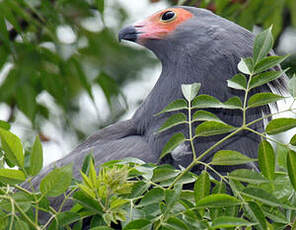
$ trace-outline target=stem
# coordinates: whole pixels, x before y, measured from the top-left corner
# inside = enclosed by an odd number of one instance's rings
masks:
[[[11,197],[10,199],[12,212],[11,215],[11,219],[10,223],[9,230],[12,230],[14,220],[15,214],[15,210],[14,201]]]
[[[26,220],[28,222],[32,225],[35,229],[40,230],[40,227],[31,220],[26,214],[17,204],[18,203],[14,203],[14,204],[16,208]]]
[[[5,199],[10,201],[12,206],[12,211],[11,216],[12,214],[12,219],[9,229],[12,229],[13,219],[15,216],[15,209],[17,209],[20,213],[26,220],[29,223],[35,228],[33,229],[40,230],[40,227],[33,222],[26,214],[18,205],[14,200],[13,198],[7,195],[0,195],[1,200],[2,199]]]
[[[186,169],[179,174],[175,179],[172,184],[167,188],[170,189],[175,185],[177,181],[181,178],[188,172],[197,164],[201,161],[202,158],[214,149],[224,142],[228,139],[240,132],[240,131],[244,129],[241,127],[239,128],[228,135],[213,145],[205,151],[198,157],[190,163],[190,165],[186,167]]]
[[[22,191],[28,194],[28,195],[32,195],[32,193],[24,188],[18,185],[14,185],[14,187],[21,191]]]
[[[61,212],[63,207],[65,203],[69,198],[77,189],[78,188],[74,188],[67,194],[65,194],[64,198],[65,197],[62,202],[58,210],[58,212]]]
[[[188,117],[189,133],[189,139],[192,151],[193,156],[193,160],[197,159],[196,158],[196,153],[194,145],[194,138],[192,132],[192,122],[191,109],[192,111],[191,105],[191,101],[188,101],[189,105],[188,106]]]
[[[239,128],[238,128],[234,131],[225,137],[220,140],[209,148],[204,152],[197,158],[196,159],[195,161],[199,161],[206,155],[211,151],[217,147],[228,139],[235,135],[244,129],[241,127]]]
[[[247,83],[247,87],[245,91],[245,94],[243,106],[243,125],[242,123],[243,127],[246,123],[246,116],[247,106],[247,102],[248,94],[250,89],[249,88],[250,82],[252,78],[253,74],[250,74],[250,76]]]
[[[263,120],[273,116],[276,115],[287,112],[294,112],[294,110],[296,111],[296,107],[295,109],[290,109],[291,108],[284,110],[274,113],[270,114],[268,114],[266,115],[261,117],[246,124],[245,126],[249,126]]]
[[[191,162],[189,166],[188,166],[177,176],[173,182],[168,188],[168,190],[173,188],[177,181],[181,178],[187,173],[196,165],[196,161],[195,160]]]
[[[41,230],[42,230],[46,229],[48,225],[49,225],[54,218],[56,218],[56,216],[54,215],[52,215],[47,222],[42,228]]]
[[[208,163],[202,162],[203,161],[198,161],[198,164],[202,164],[203,165],[211,170],[217,175],[224,181],[225,181],[225,183],[229,184],[227,180],[225,178],[225,176],[224,176],[217,171]]]
[[[293,108],[292,108],[296,100],[295,99],[294,97],[292,104],[291,102],[291,104],[289,108],[289,110],[293,110]]]
[[[264,134],[257,131],[248,127],[244,127],[244,129],[254,133],[260,136],[273,142],[283,146],[288,146],[285,144],[281,143],[281,142],[274,139],[265,135]]]

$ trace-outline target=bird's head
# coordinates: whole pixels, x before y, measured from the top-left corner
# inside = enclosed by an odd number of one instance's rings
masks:
[[[142,21],[138,22],[133,25],[123,28],[119,33],[119,41],[124,40],[135,42],[146,47],[151,50],[161,59],[165,55],[165,59],[169,59],[169,55],[173,54],[175,49],[178,54],[183,53],[179,51],[184,51],[184,48],[190,46],[190,44],[195,43],[194,47],[198,49],[197,42],[200,46],[205,45],[204,36],[208,31],[211,26],[215,24],[215,15],[211,12],[203,9],[199,9],[191,7],[173,7],[155,13]]]
[[[122,40],[127,40],[135,42],[144,45],[148,42],[152,40],[159,40],[166,39],[172,34],[173,34],[177,27],[181,24],[193,17],[192,13],[182,8],[169,8],[158,12],[152,15],[143,21],[137,23],[131,26],[126,27],[119,32],[119,40],[124,39]]]

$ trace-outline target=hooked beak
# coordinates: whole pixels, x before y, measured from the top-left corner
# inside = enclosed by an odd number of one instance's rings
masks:
[[[129,41],[136,42],[138,38],[138,34],[141,33],[137,31],[136,27],[132,26],[128,26],[120,30],[118,36],[119,42],[121,42],[121,40],[125,40]]]

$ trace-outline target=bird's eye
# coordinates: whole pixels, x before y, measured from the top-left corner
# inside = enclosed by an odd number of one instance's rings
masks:
[[[176,16],[176,13],[172,11],[166,11],[166,12],[162,14],[161,19],[161,21],[166,22],[168,22],[174,20]]]

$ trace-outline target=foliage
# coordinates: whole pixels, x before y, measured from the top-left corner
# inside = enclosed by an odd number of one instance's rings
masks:
[[[1,152],[0,187],[0,229],[71,229],[81,229],[83,219],[90,217],[90,230],[121,228],[125,229],[219,229],[278,229],[295,228],[296,218],[296,152],[292,149],[295,144],[295,135],[288,144],[282,144],[271,135],[296,127],[295,118],[279,118],[270,121],[262,134],[249,126],[272,115],[267,115],[257,120],[246,123],[247,110],[282,99],[279,95],[262,93],[248,96],[250,90],[278,78],[283,72],[275,73],[271,68],[283,61],[283,57],[266,58],[273,41],[270,28],[257,36],[254,48],[253,58],[243,58],[237,67],[243,74],[236,75],[228,81],[228,86],[236,90],[241,90],[246,94],[242,103],[236,97],[223,102],[207,95],[198,95],[201,84],[182,85],[183,99],[173,102],[164,109],[162,113],[174,111],[179,112],[168,119],[161,128],[160,132],[182,123],[187,124],[189,132],[188,139],[182,134],[175,134],[163,150],[161,157],[167,155],[180,143],[187,142],[193,146],[193,162],[186,168],[176,169],[169,165],[155,165],[133,158],[108,162],[101,165],[99,171],[94,167],[92,155],[86,155],[81,172],[82,181],[72,180],[72,165],[54,169],[42,179],[39,189],[35,188],[28,190],[19,184],[26,180],[30,183],[32,177],[40,172],[42,165],[42,147],[38,137],[30,150],[25,151],[19,138],[9,131],[10,125],[4,122],[0,123]],[[258,159],[252,159],[236,151],[222,150],[215,153],[211,162],[205,163],[200,160],[217,146],[244,129],[263,137],[258,152]],[[243,124],[239,127],[234,127],[221,121],[214,114],[202,109],[207,108],[240,109],[243,113]],[[202,136],[210,136],[225,133],[229,134],[200,155],[196,156],[193,141]],[[226,175],[222,175],[214,169],[214,165],[239,165],[258,160],[260,172],[244,169],[237,169]],[[199,164],[205,165],[205,169],[198,175],[191,173],[191,168]],[[52,208],[49,201],[50,196],[60,200],[60,206],[56,211]],[[292,96],[296,101],[296,77],[289,81]],[[40,211],[47,212],[51,217],[41,224],[38,217]],[[63,206],[70,201],[74,203],[71,210],[63,211]],[[192,133],[193,123],[201,122]],[[191,184],[194,189],[188,190],[183,185]],[[270,143],[277,143],[277,152]],[[287,111],[295,112],[292,106]],[[187,116],[182,115],[185,108]],[[5,162],[10,168],[3,167]],[[211,177],[214,173],[217,177]]]
[[[120,91],[120,86],[128,79],[136,77],[141,69],[154,62],[144,52],[119,45],[115,38],[114,29],[105,25],[104,0],[79,1],[49,0],[5,0],[0,2],[0,71],[4,65],[10,64],[11,68],[4,80],[1,80],[0,89],[0,102],[7,104],[10,108],[9,122],[15,121],[16,111],[21,111],[30,121],[34,129],[40,132],[45,121],[49,121],[57,125],[56,112],[52,111],[52,107],[40,100],[40,95],[47,95],[61,111],[59,118],[64,127],[73,132],[82,135],[85,131],[75,124],[74,119],[80,110],[78,102],[82,95],[86,94],[93,105],[98,106],[95,97],[96,88],[101,88],[113,113],[108,121],[97,119],[94,127],[104,126],[106,122],[111,122],[123,114],[126,107],[125,103],[118,103],[116,106],[112,105],[114,100],[124,102],[124,98]],[[126,18],[126,11],[117,3],[113,10],[120,22],[116,22],[119,26]],[[87,22],[95,23],[96,28],[89,28]],[[101,108],[97,108],[98,119],[102,115]],[[69,37],[61,39],[61,34]]]
[[[283,21],[290,15],[291,19],[289,24],[296,27],[296,5],[295,1],[291,0],[181,0],[177,1],[175,0],[171,0],[172,4],[177,4],[206,8],[210,10],[223,17],[235,22],[240,25],[248,29],[248,30],[252,30],[255,25],[260,25],[265,28],[267,28],[273,25],[273,35],[276,37],[280,35],[280,34],[286,26],[287,22]]]

